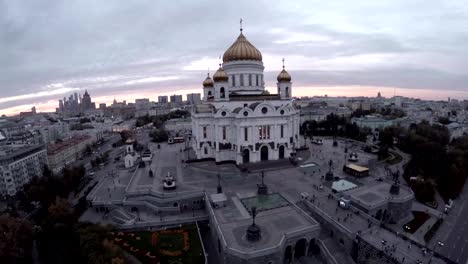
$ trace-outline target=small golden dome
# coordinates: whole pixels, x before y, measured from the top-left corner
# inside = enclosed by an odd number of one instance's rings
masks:
[[[220,66],[219,68],[213,76],[214,83],[215,82],[227,82],[229,78],[228,77],[228,76],[222,68],[220,64]]]
[[[279,74],[277,77],[277,81],[280,82],[284,81],[285,82],[289,82],[291,81],[291,77],[289,73],[283,68],[283,69]]]
[[[252,45],[245,37],[241,32],[239,36],[235,42],[227,49],[223,56],[223,62],[226,62],[242,60],[249,60],[262,61],[262,56],[259,50]]]
[[[209,72],[208,74],[204,81],[203,82],[203,87],[212,87],[214,86],[214,82],[213,81],[209,75]]]

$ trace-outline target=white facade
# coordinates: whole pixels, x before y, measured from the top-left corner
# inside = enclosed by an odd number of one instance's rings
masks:
[[[217,162],[231,161],[237,164],[287,158],[295,153],[299,135],[299,111],[293,105],[291,92],[291,76],[284,70],[278,75],[277,94],[270,94],[265,91],[263,74],[264,68],[260,52],[241,34],[238,39],[225,53],[223,59],[223,64],[213,76],[213,82],[208,75],[203,84],[204,96],[203,103],[195,106],[192,112],[192,124],[193,146],[197,159],[213,159]]]

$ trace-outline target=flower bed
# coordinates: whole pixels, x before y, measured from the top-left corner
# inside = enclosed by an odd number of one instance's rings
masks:
[[[412,234],[427,221],[430,217],[427,213],[419,211],[413,211],[414,218],[409,222],[404,225],[403,227],[405,231],[410,233]]]
[[[204,263],[204,257],[202,252],[201,243],[195,226],[188,226],[181,229],[177,229],[151,232],[123,232],[111,233],[114,242],[129,253],[135,256],[143,263],[170,263],[174,261],[182,261],[182,263]]]

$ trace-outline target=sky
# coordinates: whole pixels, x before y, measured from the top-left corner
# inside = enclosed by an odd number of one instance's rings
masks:
[[[82,93],[87,89],[96,103],[109,103],[114,99],[132,101],[137,98],[156,100],[158,95],[183,94],[189,92],[202,92],[202,82],[208,70],[212,73],[218,68],[219,58],[239,35],[239,18],[243,18],[243,34],[262,52],[267,89],[274,91],[276,76],[281,69],[283,56],[293,82],[293,95],[374,96],[381,90],[383,96],[390,97],[395,94],[426,99],[468,98],[468,6],[461,0],[428,1],[408,0],[377,1],[373,0],[335,1],[312,0],[296,1],[260,1],[244,0],[228,1],[180,0],[176,1],[144,0],[115,1],[109,0],[50,0],[44,1],[0,0],[0,114],[9,115],[30,109],[34,104],[39,111],[49,111],[58,107],[58,99],[75,92]]]

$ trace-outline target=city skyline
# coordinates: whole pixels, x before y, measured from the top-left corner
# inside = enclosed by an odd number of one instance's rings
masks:
[[[62,5],[55,3],[31,5],[11,1],[0,4],[5,14],[1,16],[0,46],[4,52],[0,57],[5,66],[0,67],[0,114],[10,115],[35,107],[40,111],[52,111],[56,106],[57,99],[74,92],[83,93],[86,88],[92,93],[96,103],[109,103],[115,98],[148,98],[155,100],[158,95],[183,94],[202,91],[201,83],[208,69],[212,72],[217,68],[219,57],[238,33],[240,16],[244,21],[244,32],[251,42],[261,50],[264,56],[266,89],[274,91],[276,75],[281,68],[281,58],[285,56],[288,69],[294,76],[295,96],[339,96],[375,96],[379,90],[385,97],[392,97],[395,87],[398,95],[428,99],[444,100],[448,98],[467,99],[468,94],[467,53],[460,44],[468,35],[463,26],[468,22],[467,7],[450,1],[436,4],[378,3],[359,1],[352,5],[296,2],[287,8],[277,8],[285,5],[240,2],[226,5],[216,2],[186,3],[180,8],[166,3],[140,2],[132,4],[101,3],[92,5],[85,1]],[[199,17],[199,13],[216,8],[230,10],[221,14],[214,12]],[[197,14],[197,23],[192,23],[193,13]],[[264,10],[260,16],[254,10]]]

